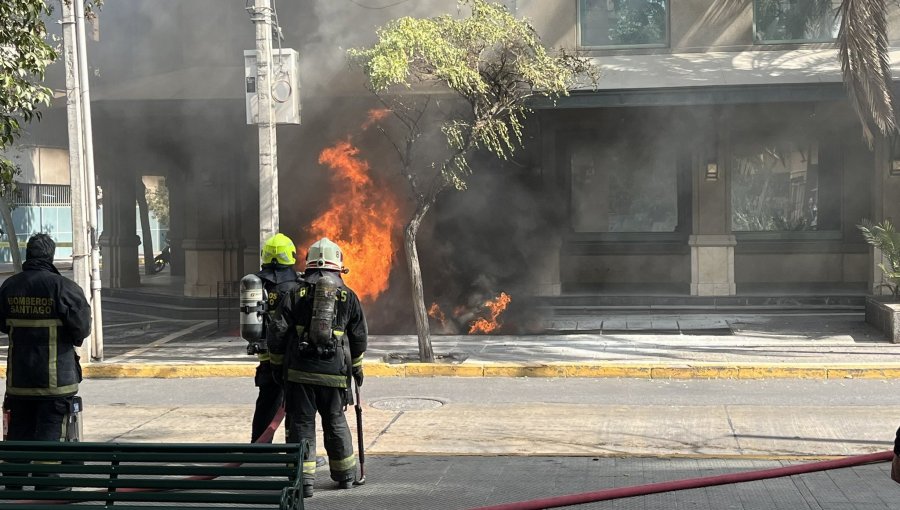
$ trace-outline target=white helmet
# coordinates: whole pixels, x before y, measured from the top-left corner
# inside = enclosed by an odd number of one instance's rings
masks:
[[[338,245],[327,238],[322,238],[311,245],[307,253],[306,264],[306,269],[326,269],[338,271],[344,271],[343,260],[343,255]]]

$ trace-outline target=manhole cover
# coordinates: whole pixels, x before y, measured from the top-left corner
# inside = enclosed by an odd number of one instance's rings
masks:
[[[393,411],[424,410],[437,408],[442,406],[445,403],[441,400],[430,398],[398,397],[396,398],[389,398],[377,400],[370,403],[371,406],[378,409]]]

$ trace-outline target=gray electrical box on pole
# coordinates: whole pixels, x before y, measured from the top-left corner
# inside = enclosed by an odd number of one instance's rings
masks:
[[[276,124],[300,124],[301,118],[299,68],[299,55],[296,50],[288,48],[274,50],[271,62],[272,69],[271,90],[271,96]],[[255,50],[246,50],[244,54],[245,80],[246,114],[247,125],[259,124],[259,102],[257,76],[257,62]]]

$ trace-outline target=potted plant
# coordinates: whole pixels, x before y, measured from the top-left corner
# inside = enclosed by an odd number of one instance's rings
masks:
[[[866,321],[885,333],[895,343],[900,342],[900,237],[890,220],[885,219],[882,223],[874,224],[865,218],[858,227],[867,243],[880,250],[885,262],[877,263],[884,276],[884,282],[876,285],[875,289],[885,287],[891,290],[891,298],[887,300],[883,298],[869,297],[866,301]]]

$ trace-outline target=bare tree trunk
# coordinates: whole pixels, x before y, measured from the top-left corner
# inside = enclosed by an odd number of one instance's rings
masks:
[[[422,274],[416,244],[416,238],[423,218],[430,208],[431,204],[426,204],[417,208],[405,230],[405,246],[406,258],[412,286],[412,299],[417,331],[420,363],[433,363],[435,359],[431,343],[429,323],[424,298]]]
[[[5,197],[0,197],[0,217],[3,221],[3,226],[6,227],[6,239],[9,240],[9,254],[12,255],[13,263],[13,272],[22,273],[22,254],[19,250],[19,239],[16,235],[16,227],[12,220],[12,213],[8,203]]]
[[[22,272],[22,262],[15,229],[9,204],[5,197],[0,197],[0,212],[7,236],[15,273]]]
[[[154,274],[154,255],[152,233],[149,216],[148,204],[146,198],[146,187],[139,176],[136,185],[137,189],[136,198],[138,204],[142,234],[142,244],[144,256],[144,275],[150,275]]]

